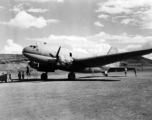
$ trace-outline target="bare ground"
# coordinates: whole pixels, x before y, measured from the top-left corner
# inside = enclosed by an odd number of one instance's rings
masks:
[[[0,120],[151,120],[152,118],[152,71],[147,71],[143,72],[139,72],[136,78],[133,73],[129,73],[127,78],[123,73],[116,73],[110,74],[110,77],[104,77],[100,74],[96,74],[93,78],[91,74],[77,74],[78,79],[75,81],[70,81],[66,79],[67,75],[53,75],[48,77],[51,78],[47,81],[41,81],[35,80],[19,82],[0,83]]]

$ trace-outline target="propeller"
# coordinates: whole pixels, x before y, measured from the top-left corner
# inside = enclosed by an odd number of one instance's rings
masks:
[[[56,57],[56,61],[55,59],[53,66],[52,64],[52,70],[53,68],[53,67],[57,65],[57,63],[59,60],[59,55],[61,47],[62,46],[60,46],[57,52],[56,56],[53,57]],[[52,54],[49,55],[52,57]]]
[[[56,57],[58,61],[59,58],[59,54],[61,47],[62,46],[60,46],[57,52]]]
[[[58,58],[57,59],[59,58],[59,54],[61,47],[62,46],[60,46],[55,57],[53,54],[49,53],[50,56],[54,58]]]

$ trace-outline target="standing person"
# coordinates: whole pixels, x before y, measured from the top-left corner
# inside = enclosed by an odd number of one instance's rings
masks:
[[[27,79],[29,75],[30,77],[29,66],[26,67],[26,71]]]
[[[127,68],[125,68],[125,76],[127,76]]]
[[[21,80],[21,71],[19,71],[18,75],[18,79]]]
[[[11,78],[11,73],[10,72],[6,73],[8,74],[8,78],[12,83],[13,80]]]
[[[24,71],[22,71],[22,78],[24,81]]]
[[[9,78],[12,82],[13,81],[11,77],[11,73],[9,73]]]
[[[135,76],[137,76],[137,71],[135,67],[134,70]]]

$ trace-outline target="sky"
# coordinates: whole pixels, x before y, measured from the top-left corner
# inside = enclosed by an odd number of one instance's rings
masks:
[[[99,55],[106,54],[112,45],[113,46],[118,47],[119,51],[122,52],[137,50],[142,49],[152,48],[152,0],[87,0],[0,0],[0,54],[21,54],[24,47],[41,42],[46,42],[53,46],[61,46],[69,49],[75,51],[80,52],[91,55]],[[152,54],[148,55],[145,57],[152,59]]]

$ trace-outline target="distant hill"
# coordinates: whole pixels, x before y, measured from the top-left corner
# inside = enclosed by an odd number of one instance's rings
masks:
[[[148,59],[149,58],[139,57],[133,57],[135,58],[126,59],[122,61],[121,62],[121,66],[133,67],[140,68],[142,69],[146,67],[147,68],[152,68],[152,60]]]
[[[18,63],[27,61],[27,57],[26,59],[23,55],[19,54],[0,54],[0,64],[14,63]]]
[[[0,71],[11,71],[12,73],[12,71],[16,72],[20,70],[25,70],[26,66],[27,66],[27,61],[26,63],[27,59],[27,57],[26,59],[23,55],[19,54],[0,54]]]

